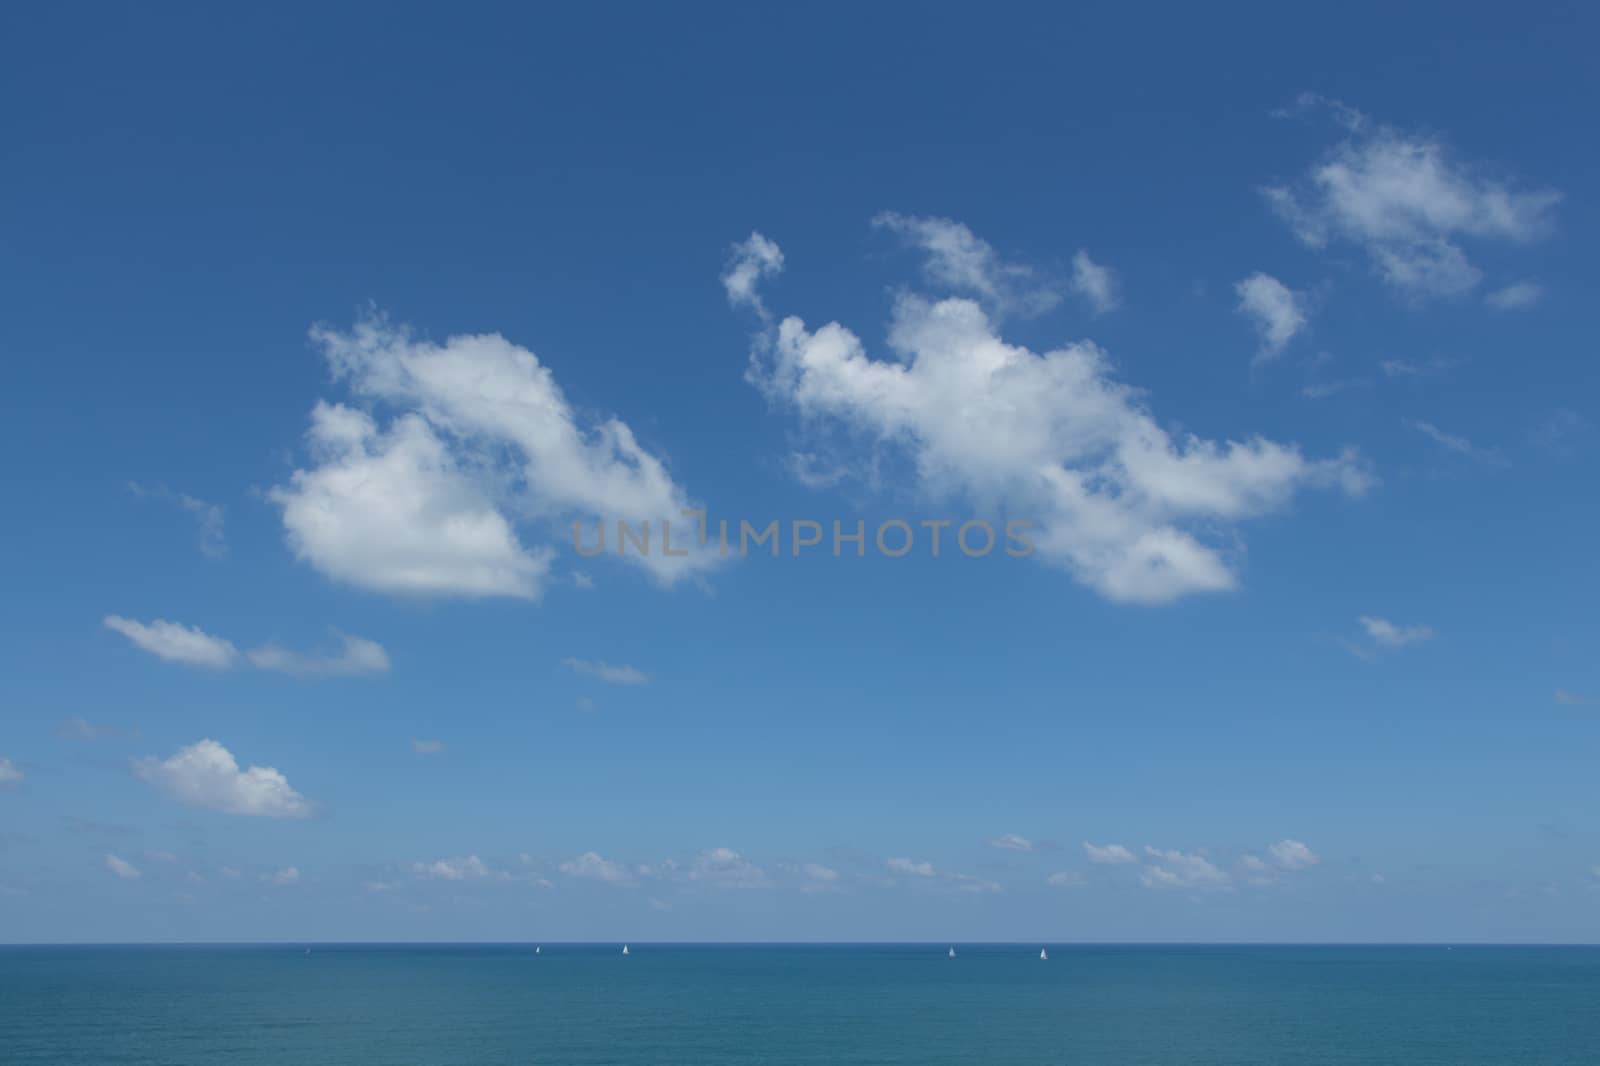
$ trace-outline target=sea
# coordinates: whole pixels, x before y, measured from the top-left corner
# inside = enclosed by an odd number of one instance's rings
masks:
[[[1017,1064],[1285,1066],[1511,1066],[1600,1064],[1600,947],[1107,946],[955,944],[903,945],[694,945],[634,943],[625,957],[619,945],[361,945],[0,947],[0,1062],[8,1066],[226,1066],[394,1066],[822,1064]]]

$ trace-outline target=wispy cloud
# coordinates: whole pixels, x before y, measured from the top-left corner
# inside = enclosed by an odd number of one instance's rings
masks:
[[[1514,283],[1488,293],[1484,298],[1487,305],[1496,310],[1524,310],[1534,307],[1542,300],[1544,293],[1543,285],[1532,279]]]
[[[306,677],[354,676],[387,672],[391,664],[385,650],[378,642],[346,634],[335,634],[341,645],[339,651],[306,653],[293,651],[270,642],[242,653],[232,642],[192,626],[161,620],[145,623],[115,615],[107,615],[103,621],[106,627],[122,634],[138,647],[166,661],[219,670],[228,669],[242,662],[258,669]]]
[[[1326,399],[1347,391],[1362,389],[1371,387],[1372,382],[1364,377],[1307,383],[1300,391],[1303,397],[1314,400]]]
[[[615,665],[600,661],[584,660],[568,656],[561,661],[574,672],[612,684],[627,685],[643,685],[649,683],[650,679],[649,675],[634,667],[626,665]]]
[[[1377,646],[1391,651],[1432,640],[1436,634],[1432,627],[1424,624],[1397,624],[1381,617],[1363,615],[1358,620],[1367,637]]]
[[[1536,447],[1557,457],[1569,457],[1577,451],[1577,445],[1589,427],[1588,422],[1575,411],[1568,408],[1559,408],[1540,419],[1528,435],[1529,442]]]
[[[1411,359],[1385,359],[1378,365],[1385,376],[1392,379],[1421,379],[1443,376],[1458,365],[1458,360],[1442,357],[1433,357],[1425,360]]]
[[[390,660],[382,645],[374,641],[346,634],[336,634],[342,648],[334,652],[296,652],[274,644],[263,645],[246,653],[250,663],[259,669],[306,677],[332,677],[384,673],[390,669]]]
[[[995,314],[1040,314],[1055,307],[1062,297],[1056,284],[1042,279],[1031,266],[1004,261],[989,243],[975,235],[965,224],[946,218],[909,216],[886,211],[873,219],[874,226],[892,231],[925,254],[924,273],[934,285],[976,296]],[[1087,298],[1094,300],[1096,286],[1104,290],[1098,294],[1103,299],[1113,299],[1110,274],[1090,261],[1085,253],[1079,252],[1084,267],[1080,273],[1075,263],[1075,286],[1081,272]]]
[[[1228,890],[1233,885],[1231,876],[1219,868],[1205,854],[1159,849],[1147,846],[1144,851],[1151,861],[1145,864],[1140,875],[1141,884],[1153,889],[1182,889],[1204,891]]]
[[[192,516],[198,525],[198,547],[202,554],[209,558],[218,559],[227,555],[224,509],[219,505],[209,503],[189,495],[173,491],[164,485],[145,486],[131,481],[128,489],[138,497],[166,501],[174,504]]]
[[[1446,432],[1430,422],[1414,419],[1407,419],[1405,425],[1427,437],[1440,447],[1449,452],[1476,460],[1492,466],[1504,466],[1507,462],[1498,449],[1482,448],[1475,445],[1466,437]]]
[[[108,853],[104,857],[104,862],[107,868],[117,877],[124,880],[136,880],[141,878],[142,874],[140,870],[131,863],[114,854]]]
[[[57,729],[58,735],[66,739],[82,741],[94,741],[132,735],[132,731],[127,731],[115,726],[93,723],[79,716],[73,716],[64,720]]]
[[[1102,314],[1114,310],[1119,304],[1118,287],[1114,274],[1109,268],[1094,262],[1086,251],[1078,250],[1073,259],[1072,289],[1089,304],[1096,314]]]
[[[411,867],[412,874],[418,878],[451,881],[485,880],[495,877],[496,873],[476,854],[461,857],[442,859],[431,862],[414,862]]]
[[[998,849],[1028,851],[1033,850],[1034,846],[1033,842],[1027,838],[1014,833],[1007,833],[989,841],[990,846]]]

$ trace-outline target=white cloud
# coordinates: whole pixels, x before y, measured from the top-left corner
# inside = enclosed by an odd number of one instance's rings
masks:
[[[1043,313],[1058,304],[1061,296],[1051,285],[1041,282],[1029,266],[1004,262],[988,243],[975,235],[966,225],[946,218],[907,216],[888,211],[875,217],[872,225],[890,230],[924,253],[927,279],[938,286],[975,295],[995,313]],[[1083,256],[1088,272],[1105,272]],[[1099,279],[1110,284],[1108,276]]]
[[[279,886],[286,886],[298,883],[301,875],[297,867],[289,866],[267,874],[262,875],[262,880],[267,883]]]
[[[1083,842],[1083,847],[1089,862],[1106,865],[1135,863],[1137,859],[1129,849],[1119,844],[1097,845],[1087,842]]]
[[[838,871],[824,865],[807,861],[795,869],[803,880],[801,891],[811,893],[829,891],[835,888],[840,877]]]
[[[113,854],[107,853],[104,858],[105,865],[118,878],[126,880],[137,880],[142,876],[141,871],[131,863]]]
[[[1261,341],[1257,363],[1276,359],[1290,340],[1306,325],[1307,317],[1304,298],[1275,278],[1258,271],[1235,284],[1235,292],[1239,299],[1238,311],[1253,320]]]
[[[905,295],[897,303],[889,340],[895,359],[870,359],[857,336],[836,322],[811,332],[794,316],[765,333],[753,350],[750,377],[771,399],[791,405],[812,428],[830,419],[876,447],[896,450],[911,458],[922,491],[937,498],[960,498],[1028,520],[1034,553],[1114,601],[1159,603],[1193,593],[1232,589],[1236,578],[1225,550],[1238,548],[1228,528],[1234,522],[1283,509],[1304,486],[1335,485],[1354,495],[1365,491],[1371,480],[1353,451],[1331,460],[1307,460],[1296,447],[1259,438],[1221,443],[1190,435],[1175,442],[1146,410],[1141,393],[1114,380],[1109,359],[1092,343],[1080,342],[1040,355],[1002,341],[979,305],[961,298],[933,302]]]
[[[420,862],[412,864],[411,871],[416,877],[435,880],[457,881],[487,879],[495,874],[482,859],[474,854],[466,857],[442,859],[429,863]]]
[[[768,877],[762,869],[730,848],[719,847],[702,851],[690,864],[686,875],[689,880],[704,883],[713,887],[730,888],[763,888],[771,885]]]
[[[183,803],[235,815],[269,817],[306,817],[313,813],[313,805],[291,787],[285,777],[276,769],[253,766],[241,771],[233,755],[224,746],[210,739],[204,739],[182,749],[165,761],[148,758],[134,760],[132,769],[140,779],[161,789]]]
[[[1046,883],[1049,887],[1060,888],[1080,887],[1086,884],[1086,880],[1081,873],[1073,871],[1061,871],[1046,877]]]
[[[631,882],[632,878],[626,868],[620,864],[605,859],[596,852],[590,851],[558,865],[560,872],[570,877],[596,880],[616,884]]]
[[[768,317],[757,288],[760,278],[779,274],[783,267],[783,254],[776,244],[758,233],[752,233],[747,240],[733,246],[728,265],[721,278],[730,303],[735,306],[747,306],[757,311],[764,318]]]
[[[1542,285],[1535,280],[1523,280],[1490,292],[1485,297],[1485,304],[1496,310],[1521,310],[1533,307],[1542,299],[1544,292]]]
[[[102,620],[105,626],[123,635],[138,647],[164,660],[217,669],[227,668],[235,662],[238,652],[230,642],[210,635],[197,628],[161,620],[143,623],[115,615],[108,615]]]
[[[1473,288],[1483,277],[1458,242],[1464,239],[1532,241],[1548,232],[1560,194],[1552,190],[1522,190],[1476,166],[1456,160],[1439,140],[1424,134],[1407,133],[1363,121],[1345,125],[1352,135],[1325,155],[1298,184],[1264,189],[1267,199],[1303,242],[1317,249],[1339,239],[1364,247],[1384,281],[1410,297],[1451,296]]]
[[[452,336],[442,344],[425,341],[371,314],[345,333],[321,325],[310,331],[337,378],[358,398],[396,412],[385,426],[371,413],[321,402],[315,407],[308,437],[315,466],[297,471],[270,496],[282,509],[286,533],[294,554],[332,579],[386,592],[436,595],[538,597],[549,575],[554,548],[524,546],[523,533],[570,543],[572,519],[596,519],[607,525],[678,522],[686,532],[695,522],[683,513],[694,505],[658,457],[639,445],[629,427],[619,419],[580,420],[552,375],[533,353],[496,334]],[[683,536],[688,555],[631,552],[623,557],[666,584],[717,564],[717,555]]]
[[[331,579],[385,592],[428,595],[537,597],[550,565],[549,551],[525,549],[510,523],[450,447],[420,415],[403,415],[382,431],[370,415],[347,407],[320,403],[314,409],[308,438],[317,467],[293,472],[289,486],[273,489],[270,497],[281,506],[289,544],[296,555]]]
[[[1084,250],[1078,250],[1073,259],[1072,285],[1075,292],[1090,304],[1097,314],[1109,312],[1118,306],[1119,301],[1115,276],[1109,268],[1094,262]]]
[[[215,559],[224,557],[227,553],[224,509],[219,505],[211,504],[189,495],[172,491],[164,485],[148,487],[130,481],[129,488],[136,496],[167,501],[173,503],[192,516],[198,524],[199,549],[206,557]]]
[[[894,857],[886,860],[886,866],[893,872],[901,875],[922,878],[932,878],[936,876],[936,871],[931,862],[923,861],[914,861],[908,858],[900,857]]]
[[[593,578],[585,572],[574,570],[571,576],[574,587],[584,590],[591,590],[596,587]]]
[[[414,739],[410,742],[414,752],[419,755],[433,755],[441,753],[445,750],[445,745],[442,741],[435,739]]]
[[[1014,833],[1007,833],[989,841],[990,846],[1000,849],[1028,851],[1033,849],[1033,842],[1026,838]]]
[[[649,682],[649,675],[631,666],[625,665],[614,665],[601,661],[591,661],[569,657],[562,659],[562,663],[577,673],[599,679],[608,683],[626,685],[643,685]]]
[[[1302,870],[1320,862],[1320,857],[1304,843],[1291,839],[1284,839],[1270,846],[1268,851],[1274,863],[1281,869],[1288,871]]]
[[[382,645],[374,641],[345,634],[336,634],[343,645],[340,651],[333,653],[300,653],[269,644],[246,652],[248,659],[256,668],[302,676],[322,677],[333,676],[351,676],[388,672],[390,661]]]
[[[9,758],[0,756],[0,788],[14,787],[21,784],[25,780],[26,774]]]
[[[1370,639],[1377,644],[1388,649],[1397,649],[1429,640],[1435,636],[1435,632],[1430,626],[1422,624],[1400,625],[1383,618],[1374,616],[1361,616],[1358,621]]]
[[[1148,888],[1174,888],[1194,890],[1221,890],[1231,887],[1231,877],[1202,854],[1146,847],[1145,853],[1156,861],[1146,864],[1141,872],[1141,882]]]

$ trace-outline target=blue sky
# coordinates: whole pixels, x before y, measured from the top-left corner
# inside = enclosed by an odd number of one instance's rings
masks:
[[[1562,940],[1600,936],[1600,832],[1592,779],[1600,728],[1594,312],[1593,15],[1554,7],[1512,23],[1490,9],[1184,12],[1078,13],[1032,9],[560,14],[288,7],[232,15],[171,6],[6,12],[1,30],[6,194],[0,208],[7,593],[0,608],[0,940],[490,939]],[[579,556],[570,523],[690,523],[682,508],[784,530],[780,556]],[[930,553],[927,521],[1028,523],[1029,555]],[[867,529],[864,555],[790,547],[794,520]],[[917,536],[899,559],[871,543],[894,520]]]

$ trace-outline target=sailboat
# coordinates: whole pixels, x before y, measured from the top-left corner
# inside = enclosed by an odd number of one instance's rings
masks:
[[[1045,949],[1041,949],[1039,958],[1042,960],[1047,960],[1048,958],[1047,952]]]
[[[948,952],[948,957],[952,958],[956,958],[956,952],[952,945]]]
[[[541,947],[536,946],[535,953],[537,955],[541,954]]]
[[[626,956],[629,955],[629,948],[625,944],[622,950],[622,955]]]

